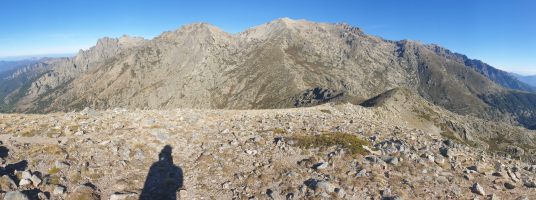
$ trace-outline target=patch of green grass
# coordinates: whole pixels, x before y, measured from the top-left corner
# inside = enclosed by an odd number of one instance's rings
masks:
[[[32,137],[36,135],[37,133],[36,131],[31,129],[26,129],[28,130],[23,130],[19,135],[22,137]]]
[[[51,167],[53,168],[49,169],[48,174],[57,174],[60,170],[60,169],[56,167]]]
[[[273,133],[280,134],[284,134],[287,132],[282,128],[275,128],[273,131]]]
[[[349,154],[354,155],[359,154],[363,155],[367,154],[363,146],[370,146],[369,142],[358,137],[358,136],[350,134],[338,132],[332,133],[325,133],[318,135],[305,135],[295,136],[289,139],[296,141],[295,145],[302,148],[315,148],[324,147],[339,146],[347,151]]]
[[[325,109],[322,109],[319,111],[327,114],[331,114],[333,113],[329,110]]]

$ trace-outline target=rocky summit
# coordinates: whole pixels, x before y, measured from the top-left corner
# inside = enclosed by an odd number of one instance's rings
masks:
[[[503,151],[474,147],[472,142],[447,135],[424,117],[417,122],[410,113],[391,111],[389,105],[404,100],[400,91],[390,93],[391,99],[383,98],[379,105],[367,107],[349,104],[326,104],[309,108],[269,110],[202,110],[190,109],[156,110],[137,110],[117,109],[101,111],[86,109],[80,112],[54,113],[45,115],[7,114],[0,115],[2,174],[0,185],[4,199],[151,199],[155,197],[191,199],[461,199],[536,199],[536,164],[525,159],[522,148],[511,145]],[[466,126],[461,121],[455,126]],[[414,126],[428,127],[419,129]],[[434,110],[442,108],[428,107]]]
[[[28,62],[11,64],[0,73],[0,176],[0,196],[7,200],[24,199],[109,199],[114,200],[143,199],[460,199],[536,199],[536,89],[520,81],[513,75],[439,46],[406,40],[392,41],[365,34],[361,29],[344,24],[320,23],[282,18],[232,35],[206,23],[188,24],[174,31],[168,31],[150,40],[137,37],[103,38],[93,47],[68,58],[49,58]]]

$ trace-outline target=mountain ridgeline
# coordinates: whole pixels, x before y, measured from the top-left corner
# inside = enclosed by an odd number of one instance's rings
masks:
[[[401,87],[419,95],[428,101],[458,114],[476,116],[484,119],[505,121],[531,128],[536,128],[536,97],[535,88],[519,81],[514,76],[483,63],[440,47],[407,40],[391,41],[366,34],[358,28],[343,24],[319,23],[283,18],[232,35],[208,24],[198,23],[184,26],[174,31],[165,32],[151,40],[126,36],[117,39],[109,38],[100,39],[94,47],[80,52],[72,58],[48,59],[0,78],[0,106],[3,112],[20,112],[39,113],[78,110],[88,107],[103,109],[119,107],[149,109],[194,108],[255,109],[309,106],[330,102],[346,102],[358,104],[391,89]]]

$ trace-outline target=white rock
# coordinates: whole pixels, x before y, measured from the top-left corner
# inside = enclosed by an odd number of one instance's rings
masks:
[[[130,198],[136,198],[138,195],[135,193],[115,193],[110,196],[110,200],[124,200]]]
[[[21,179],[19,183],[19,186],[23,186],[30,185],[32,182],[30,180],[26,179]]]
[[[329,164],[326,162],[322,162],[315,164],[313,167],[314,169],[319,170],[325,169],[327,168]]]
[[[250,155],[256,155],[258,153],[257,150],[247,150],[244,152]]]
[[[42,181],[38,176],[34,174],[35,175],[32,175],[31,179],[30,179],[35,187],[39,186],[39,185]]]
[[[330,182],[324,181],[319,181],[316,185],[316,189],[319,190],[329,193],[330,193],[334,192],[336,187],[332,184]]]
[[[31,179],[32,175],[29,171],[23,171],[21,175],[21,178],[24,179]]]
[[[53,191],[53,194],[56,195],[62,195],[66,192],[65,191],[66,188],[62,186],[56,186]]]
[[[484,196],[486,195],[485,192],[483,188],[480,184],[476,183],[472,186],[472,192],[476,193],[477,194]]]
[[[19,191],[9,191],[11,192],[7,192],[4,197],[4,200],[28,200],[29,198],[23,193]]]

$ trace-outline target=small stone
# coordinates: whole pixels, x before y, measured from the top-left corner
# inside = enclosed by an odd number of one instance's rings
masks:
[[[520,181],[516,174],[510,170],[507,170],[507,172],[508,176],[512,179],[511,180],[515,182],[519,182]]]
[[[341,188],[335,188],[334,192],[336,193],[339,198],[343,198],[346,194],[346,192]]]
[[[326,169],[328,167],[328,163],[324,162],[319,162],[321,163],[318,163],[314,165],[313,164],[313,169],[319,170]]]
[[[179,193],[179,198],[184,199],[188,199],[189,198],[188,193],[186,190],[180,190]]]
[[[118,122],[117,122],[113,124],[112,127],[112,128],[116,130],[124,128],[124,125],[122,123]]]
[[[115,193],[110,196],[110,200],[128,200],[133,199],[131,200],[138,199],[135,197],[139,196],[135,193],[117,193],[117,192]]]
[[[257,153],[257,151],[255,150],[247,150],[244,152],[250,155],[256,155]]]
[[[533,180],[525,180],[524,182],[524,186],[528,187],[529,188],[536,188],[536,182]]]
[[[468,174],[464,174],[463,177],[467,180],[473,180],[473,177]]]
[[[445,163],[445,159],[442,157],[438,157],[435,159],[435,163],[440,165]]]
[[[504,184],[505,188],[510,189],[515,189],[515,185],[511,184],[513,183],[507,182],[505,183]]]
[[[467,168],[467,169],[473,171],[478,172],[478,170],[477,166],[470,166],[468,167]]]
[[[23,193],[19,191],[9,191],[11,192],[7,192],[4,197],[4,200],[28,200],[29,198]]]
[[[473,192],[480,195],[484,196],[486,195],[484,190],[482,186],[478,183],[475,183],[472,187],[472,192]]]
[[[137,149],[135,154],[134,157],[136,160],[143,160],[145,159],[144,152],[142,149]]]
[[[425,154],[421,155],[421,157],[427,159],[427,161],[431,162],[435,162],[435,157],[432,155],[428,154]]]
[[[454,146],[454,142],[452,140],[448,139],[446,140],[443,141],[443,142],[446,146],[453,147]]]
[[[492,194],[491,196],[490,194],[490,200],[500,200],[500,199],[496,194]]]
[[[21,179],[19,183],[19,186],[23,186],[30,185],[32,182],[30,180],[26,179]]]
[[[21,178],[24,179],[31,179],[32,175],[30,172],[31,171],[23,171],[21,175]]]
[[[318,190],[323,191],[329,193],[335,192],[335,188],[336,188],[334,185],[327,181],[319,181],[316,185],[315,190]]]
[[[40,178],[35,174],[33,175],[32,175],[31,179],[30,179],[35,187],[39,186],[39,183],[40,185],[42,181],[41,178]]]
[[[365,169],[363,169],[359,171],[356,175],[356,177],[365,177],[367,172]]]
[[[389,158],[385,159],[385,162],[392,165],[397,165],[399,163],[399,159],[396,157],[387,157]]]
[[[502,177],[503,175],[503,174],[499,172],[496,172],[492,173],[492,175],[498,177]]]
[[[56,186],[53,191],[53,195],[63,195],[65,192],[66,188],[63,186]]]
[[[449,148],[445,147],[441,147],[439,150],[441,155],[447,158],[449,158],[451,155],[451,150],[450,152]]]
[[[79,199],[94,200],[98,200],[100,199],[98,194],[96,194],[94,189],[91,187],[84,185],[80,185],[74,189],[72,193],[69,193],[67,200],[68,199]]]
[[[49,199],[45,193],[43,192],[39,192],[37,196],[39,200],[48,200]]]
[[[227,181],[223,183],[222,186],[223,189],[228,189],[230,185],[230,181]]]

